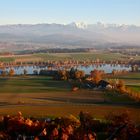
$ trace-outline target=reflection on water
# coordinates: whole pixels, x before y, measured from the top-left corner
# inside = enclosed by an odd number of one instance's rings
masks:
[[[106,64],[102,65],[91,65],[87,67],[83,66],[78,66],[77,68],[85,71],[87,75],[88,74],[93,70],[95,69],[100,70],[104,70],[106,74],[107,73],[111,73],[113,69],[114,71],[114,69],[117,70],[125,70],[130,71],[131,69],[131,67],[129,66],[121,65],[117,65]]]
[[[82,65],[74,66],[74,68],[78,68],[77,69],[85,71],[86,74],[90,74],[91,71],[95,69],[102,70],[103,70],[107,73],[111,73],[113,69],[114,71],[114,69],[117,70],[125,70],[129,71],[131,70],[131,66],[127,65],[128,66],[124,65],[115,65],[107,64],[104,64],[100,65],[87,65],[89,66]],[[16,67],[6,67],[5,69],[8,73],[11,68],[14,69],[16,75],[19,75],[24,74],[24,70],[28,71],[27,72],[27,74],[34,74],[34,71],[38,72],[39,74],[40,70],[49,70],[47,69],[51,70],[50,69],[54,70],[65,69],[69,70],[71,67],[64,66],[58,67],[54,67],[56,66],[50,67],[52,68],[45,66],[20,66]],[[2,71],[1,69],[0,71]]]

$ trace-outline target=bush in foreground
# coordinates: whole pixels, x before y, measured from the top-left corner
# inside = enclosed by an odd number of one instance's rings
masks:
[[[47,118],[43,119],[28,118],[24,118],[21,112],[18,112],[18,114],[14,116],[8,116],[10,115],[4,116],[2,117],[0,126],[1,126],[0,136],[0,140],[94,140],[98,139],[98,134],[103,133],[104,133],[104,137],[99,138],[105,140],[103,139],[114,140],[114,139],[121,140],[136,140],[140,139],[140,128],[135,126],[131,121],[128,114],[127,113],[119,114],[110,114],[107,116],[105,121],[102,121],[94,119],[89,113],[86,113],[80,112],[78,118],[72,115],[68,117],[58,117],[54,119]]]

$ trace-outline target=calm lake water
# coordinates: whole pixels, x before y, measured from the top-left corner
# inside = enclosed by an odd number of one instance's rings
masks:
[[[131,66],[121,65],[114,65],[108,64],[105,64],[101,65],[96,65],[82,66],[83,65],[76,66],[74,67],[80,70],[84,70],[86,74],[90,74],[91,71],[95,69],[102,70],[103,70],[107,73],[111,73],[113,69],[114,71],[114,69],[117,70],[125,70],[129,71],[131,70]],[[8,68],[10,67],[5,68],[5,69],[8,73],[11,68],[14,69],[16,75],[20,75],[24,73],[24,70],[28,71],[27,72],[27,74],[34,74],[34,71],[37,71],[39,74],[40,70],[44,69],[42,70],[46,70],[49,68],[46,66],[21,66],[17,67],[12,67]],[[58,68],[53,67],[52,70],[58,70]],[[64,67],[60,67],[59,69],[64,69]],[[2,71],[1,69],[0,71]]]

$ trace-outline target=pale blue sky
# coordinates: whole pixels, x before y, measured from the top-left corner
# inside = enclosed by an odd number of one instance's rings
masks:
[[[63,23],[80,22],[82,21],[86,23],[94,23],[99,22],[108,23],[129,24],[133,24],[140,25],[140,0],[0,0],[0,24],[26,24],[49,23]]]

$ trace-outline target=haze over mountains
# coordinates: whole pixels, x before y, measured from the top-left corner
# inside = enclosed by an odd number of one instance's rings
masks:
[[[99,23],[95,24],[73,23],[65,25],[61,24],[38,24],[34,25],[26,24],[27,25],[22,24],[14,25],[1,25],[0,28],[0,50],[5,49],[3,44],[7,45],[6,49],[10,49],[8,43],[12,44],[16,49],[19,47],[23,49],[27,49],[30,45],[30,49],[36,47],[38,48],[43,47],[51,47],[49,48],[54,47],[54,48],[59,47],[63,47],[61,48],[68,47],[76,48],[79,47],[106,47],[111,46],[111,47],[120,45],[125,46],[130,45],[139,46],[140,42],[140,26],[130,25],[105,24]]]

